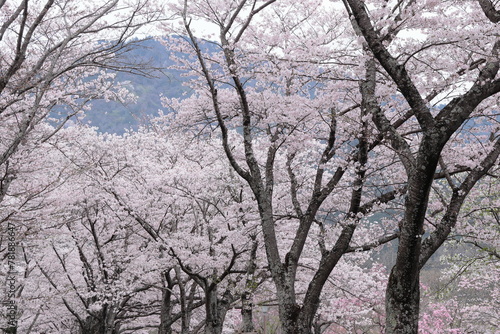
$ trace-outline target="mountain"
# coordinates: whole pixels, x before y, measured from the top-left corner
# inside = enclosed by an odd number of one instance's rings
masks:
[[[159,40],[149,39],[140,42],[138,47],[128,53],[128,57],[132,60],[137,61],[145,61],[150,62],[152,66],[159,67],[164,69],[163,73],[156,73],[153,78],[126,73],[118,72],[116,78],[117,81],[124,82],[129,82],[128,87],[137,97],[137,103],[125,105],[112,101],[108,102],[101,100],[96,100],[92,102],[92,109],[87,112],[83,122],[93,126],[98,127],[100,132],[104,132],[122,134],[127,129],[135,130],[145,120],[149,117],[157,114],[162,107],[160,99],[160,95],[171,98],[179,98],[185,94],[189,94],[189,89],[183,85],[184,78],[181,77],[181,71],[168,68],[174,64],[170,59],[170,52]]]

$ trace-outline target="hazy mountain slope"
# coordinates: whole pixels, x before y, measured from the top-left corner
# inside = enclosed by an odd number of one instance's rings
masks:
[[[90,125],[99,127],[99,131],[104,132],[121,134],[127,129],[137,129],[138,125],[145,120],[149,116],[157,114],[159,109],[162,108],[160,98],[160,93],[167,97],[181,97],[183,93],[189,90],[182,85],[182,78],[179,71],[167,68],[173,64],[169,58],[169,52],[161,42],[154,40],[148,40],[141,42],[142,47],[130,53],[130,57],[145,60],[149,60],[153,66],[165,68],[164,73],[157,73],[156,78],[150,78],[124,73],[118,73],[117,78],[118,81],[128,81],[130,90],[137,96],[137,103],[125,105],[115,102],[106,102],[101,100],[93,101],[91,110],[87,112],[83,122]]]

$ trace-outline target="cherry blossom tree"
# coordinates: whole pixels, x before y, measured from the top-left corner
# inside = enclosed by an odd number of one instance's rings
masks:
[[[19,179],[25,182],[26,167],[35,168],[32,163],[45,142],[64,126],[71,117],[81,114],[88,107],[90,99],[101,98],[128,101],[134,100],[124,87],[114,81],[115,75],[104,70],[119,70],[145,75],[152,72],[142,64],[126,58],[127,53],[136,44],[129,39],[145,24],[159,20],[161,11],[151,8],[153,4],[146,1],[127,2],[123,1],[106,1],[102,3],[93,3],[83,6],[77,1],[33,1],[0,1],[0,15],[2,23],[0,27],[0,137],[0,202],[8,201],[7,207],[14,208],[13,202],[25,203],[43,195],[55,179],[47,178],[46,189],[41,185],[30,194],[27,187],[21,192],[22,184],[15,188],[13,184]],[[2,221],[13,226],[19,238],[25,233],[23,224],[12,225],[15,214],[10,210],[2,211]],[[51,129],[45,123],[48,119],[57,125]],[[29,162],[29,155],[35,153],[34,159]]]
[[[147,22],[157,20],[162,11],[153,11],[146,3],[113,1],[82,8],[74,1],[25,2],[0,2],[4,20],[0,33],[2,60],[0,83],[1,170],[0,179],[0,221],[4,224],[15,223],[18,243],[12,248],[5,237],[0,240],[6,258],[14,250],[19,273],[15,293],[18,302],[17,325],[8,327],[9,332],[157,333],[221,333],[225,330],[256,331],[256,323],[275,313],[282,333],[362,333],[371,332],[406,333],[471,330],[491,332],[491,323],[477,321],[484,315],[495,318],[499,313],[486,301],[471,300],[460,310],[460,294],[489,292],[496,298],[491,266],[498,261],[498,161],[500,150],[498,111],[498,14],[492,1],[341,1],[329,3],[318,0],[169,1],[167,9],[179,19],[163,26],[168,36],[165,41],[194,94],[182,99],[163,98],[164,106],[174,113],[159,114],[148,126],[121,136],[96,133],[94,129],[66,125],[95,98],[128,99],[127,93],[105,69],[123,70],[146,74],[140,66],[119,61],[129,47],[128,38]],[[446,295],[424,287],[421,295],[421,271],[437,251],[451,239],[466,250],[461,258],[455,256],[445,276],[451,280]],[[399,238],[395,263],[389,274],[376,259],[378,246]],[[213,27],[217,35],[196,32],[200,25]],[[46,121],[57,112],[60,122],[50,126]],[[267,311],[259,319],[259,305]]]
[[[117,302],[108,295],[111,290],[128,302],[131,293],[141,292],[145,289],[161,291],[161,298],[149,292],[159,316],[154,322],[161,333],[169,333],[174,329],[186,332],[202,328],[208,333],[221,333],[226,312],[247,293],[252,293],[259,285],[259,270],[256,266],[258,242],[252,215],[248,209],[241,183],[234,177],[220,153],[220,147],[212,145],[208,139],[192,142],[189,136],[179,137],[178,133],[159,135],[153,131],[145,130],[122,137],[89,135],[78,137],[76,144],[59,137],[77,129],[69,128],[57,136],[57,146],[75,170],[74,181],[67,184],[57,196],[68,198],[70,202],[62,206],[60,216],[66,221],[73,215],[81,215],[85,226],[91,225],[74,236],[78,240],[93,240],[90,248],[95,250],[83,260],[83,268],[99,267],[92,271],[97,280],[97,272],[101,272],[102,289],[92,288],[94,300],[83,308],[98,320],[98,331],[103,329],[116,330],[125,308],[132,324],[122,323],[122,330],[133,327],[138,328],[137,317],[124,302]],[[130,279],[137,284],[137,277],[154,277],[135,288],[115,284],[106,272],[117,265],[118,282]],[[75,254],[85,253],[85,244],[76,243]],[[144,268],[139,263],[146,260],[152,264],[153,269]],[[131,262],[128,253],[139,256],[137,262]],[[66,225],[75,234],[71,218]],[[113,266],[108,269],[107,260],[113,259]],[[202,156],[198,154],[200,147],[206,153]],[[130,260],[125,263],[116,262],[123,258]],[[110,316],[101,318],[99,311]],[[128,238],[120,237],[126,230]],[[117,247],[124,241],[127,246]],[[199,307],[206,306],[203,313]]]
[[[397,237],[391,226],[371,225],[372,235],[354,234],[368,226],[368,217],[394,199],[394,206],[399,206],[397,199],[404,189],[393,169],[401,166],[391,151],[378,148],[379,142],[368,119],[369,100],[363,99],[357,82],[358,70],[351,67],[360,52],[350,48],[347,22],[332,19],[333,9],[323,7],[320,1],[303,2],[289,1],[276,4],[272,1],[233,2],[229,5],[221,2],[185,1],[173,6],[182,19],[186,40],[174,36],[167,44],[175,47],[181,68],[188,69],[196,95],[184,100],[165,100],[165,105],[175,111],[175,124],[187,126],[200,135],[217,131],[226,155],[233,169],[251,188],[258,211],[271,276],[275,285],[282,331],[286,333],[309,332],[321,300],[324,284],[343,255],[356,249],[367,250]],[[203,41],[195,36],[194,20],[199,19],[216,26],[220,33],[217,42]],[[303,263],[312,268],[300,281],[306,287],[299,292],[298,274]],[[395,187],[390,188],[379,181],[391,179]],[[377,150],[376,161],[370,163],[372,150]],[[336,49],[345,40],[347,47]],[[315,256],[305,253],[314,248]]]
[[[142,295],[140,300],[135,297],[144,293],[156,283],[151,277],[155,271],[146,265],[145,254],[138,251],[142,238],[130,228],[131,222],[126,220],[127,214],[119,215],[119,208],[109,206],[115,202],[113,198],[104,198],[95,183],[99,179],[100,163],[107,163],[101,159],[104,145],[94,131],[81,131],[77,128],[69,128],[53,136],[29,155],[31,159],[38,156],[31,165],[24,165],[30,172],[22,170],[12,187],[6,201],[2,204],[6,210],[16,210],[6,219],[24,227],[16,230],[25,263],[21,266],[24,270],[24,278],[18,277],[19,291],[18,299],[19,313],[18,327],[21,332],[36,331],[98,333],[116,333],[129,327],[136,320],[146,316],[153,308]],[[14,191],[25,191],[30,195],[29,202]],[[142,273],[141,280],[137,280],[138,273]],[[43,191],[36,192],[37,187]]]
[[[117,0],[90,4],[84,7],[76,0],[60,1],[48,0],[43,2],[25,0],[21,1],[1,1],[0,5],[2,24],[0,30],[1,53],[0,92],[0,122],[2,129],[0,164],[3,174],[0,199],[4,197],[9,185],[15,177],[17,167],[12,166],[11,158],[27,140],[38,142],[44,141],[60,128],[73,116],[82,113],[89,99],[102,98],[122,101],[131,100],[125,88],[113,82],[114,74],[105,73],[104,69],[120,70],[145,75],[152,72],[145,65],[126,58],[127,52],[137,44],[129,39],[144,25],[160,19],[159,12],[146,1],[122,2]],[[33,129],[50,116],[55,116],[58,126],[50,133],[34,133]]]
[[[241,300],[243,292],[251,293],[258,286],[257,253],[257,241],[254,218],[249,210],[243,185],[237,180],[221,156],[220,148],[206,139],[192,142],[189,136],[179,138],[177,133],[159,135],[153,131],[142,135],[138,134],[126,140],[134,142],[136,136],[143,139],[137,144],[145,145],[145,139],[158,142],[155,146],[147,144],[149,153],[134,164],[129,161],[130,168],[136,168],[136,174],[124,180],[115,178],[111,192],[119,203],[139,224],[158,246],[159,251],[170,259],[170,264],[161,266],[167,284],[180,301],[180,305],[162,311],[161,333],[166,333],[178,327],[179,319],[174,312],[181,312],[180,330],[184,332],[202,327],[206,333],[221,333],[228,310]],[[191,282],[191,290],[202,296],[194,305],[204,305],[204,313],[189,316],[193,301],[186,289],[186,283],[180,282],[187,279]],[[255,276],[250,285],[245,283],[248,275]],[[155,177],[151,177],[152,169],[156,170]],[[203,157],[199,155],[200,148],[204,153]]]
[[[404,165],[407,181],[404,218],[399,225],[400,233],[396,263],[392,270],[386,292],[386,333],[417,333],[419,309],[419,272],[431,256],[441,246],[455,226],[465,199],[477,183],[497,161],[500,150],[495,96],[500,88],[500,82],[497,77],[499,64],[498,55],[499,42],[495,32],[496,12],[491,1],[441,3],[433,1],[418,3],[411,1],[394,4],[373,1],[370,8],[364,1],[348,0],[344,4],[355,28],[364,38],[368,59],[366,65],[366,82],[370,90],[367,95],[372,101],[372,118],[379,131],[398,154]],[[387,115],[392,111],[386,109],[377,93],[377,80],[382,77],[394,85],[392,94],[407,104],[408,115],[417,120],[412,136],[399,130]],[[429,195],[432,189],[444,185],[434,182],[436,171],[446,177],[446,193],[438,191],[441,196],[438,203],[429,202]],[[423,38],[417,37],[409,40],[397,37],[404,30],[422,34]],[[424,230],[427,218],[431,220],[430,231]],[[377,74],[379,65],[384,74]],[[477,33],[482,43],[477,43]],[[439,207],[433,210],[434,203]]]
[[[368,8],[363,1],[345,1],[344,15],[335,7],[312,1],[305,3],[264,1],[223,3],[196,1],[186,1],[171,5],[183,22],[185,41],[175,36],[169,43],[177,45],[179,66],[191,70],[191,84],[197,94],[186,101],[169,100],[164,104],[177,112],[176,122],[194,125],[199,133],[216,130],[219,135],[226,155],[233,169],[250,185],[258,207],[269,266],[279,300],[281,325],[284,332],[310,332],[324,284],[341,257],[351,248],[369,249],[383,241],[399,236],[398,256],[387,286],[386,324],[388,333],[417,333],[419,313],[419,271],[445,241],[456,224],[464,200],[496,162],[500,151],[495,98],[500,84],[496,78],[498,63],[494,8],[486,2],[426,3],[373,1]],[[296,274],[304,249],[318,226],[320,235],[332,226],[331,221],[338,222],[335,238],[328,245],[319,236],[317,269],[301,302],[297,301]],[[365,216],[390,202],[398,214],[384,226],[389,231],[397,226],[398,231],[363,244],[355,241]],[[203,41],[196,36],[195,20],[211,24],[218,30],[217,42]],[[450,21],[436,29],[436,22],[443,17]],[[440,200],[428,205],[431,194]],[[346,25],[348,17],[352,23],[352,31]],[[281,239],[284,232],[294,237]],[[475,42],[479,33],[482,43]]]
[[[2,224],[1,252],[2,256],[2,278],[10,279],[9,290],[2,289],[2,297],[14,305],[15,314],[11,317],[2,316],[2,328],[15,333],[17,318],[25,312],[26,305],[23,301],[27,288],[26,283],[33,270],[33,265],[29,251],[29,240],[43,230],[43,223],[38,224],[39,215],[48,204],[44,196],[56,189],[63,174],[60,169],[59,160],[53,153],[48,144],[44,144],[36,146],[29,142],[23,145],[11,159],[11,164],[17,166],[17,175],[15,181],[11,183],[0,205],[0,220]],[[32,131],[41,134],[49,134],[54,128],[42,125]]]

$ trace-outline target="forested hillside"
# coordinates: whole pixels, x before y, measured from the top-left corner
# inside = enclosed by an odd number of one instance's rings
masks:
[[[147,123],[151,117],[157,116],[159,110],[164,109],[161,103],[160,97],[179,98],[188,96],[192,90],[182,85],[185,79],[181,76],[182,72],[171,68],[175,64],[170,58],[170,53],[160,40],[151,38],[139,42],[137,47],[128,53],[127,57],[143,62],[158,69],[149,76],[137,75],[121,72],[117,72],[115,81],[126,82],[125,87],[136,96],[136,101],[125,104],[113,101],[93,100],[91,109],[85,113],[82,123],[98,127],[98,131],[103,132],[121,134],[128,129],[137,130],[138,126]]]

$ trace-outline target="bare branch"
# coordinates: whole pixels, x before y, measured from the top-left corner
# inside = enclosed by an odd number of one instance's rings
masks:
[[[362,251],[368,251],[378,247],[382,245],[398,238],[399,238],[399,232],[397,232],[392,234],[384,236],[373,242],[359,246],[350,247],[344,252],[347,253]]]
[[[252,179],[250,173],[242,168],[235,159],[230,147],[229,143],[227,126],[225,124],[224,118],[220,110],[217,93],[214,80],[212,78],[207,66],[196,38],[192,32],[190,25],[190,22],[187,17],[187,0],[184,3],[183,20],[185,29],[194,48],[204,76],[210,91],[214,110],[215,111],[218,123],[221,129],[222,135],[223,147],[227,157],[231,165],[240,176],[249,182]]]
[[[500,155],[500,138],[495,143],[493,148],[476,169],[471,170],[459,187],[454,190],[446,211],[440,222],[430,236],[422,242],[422,249],[419,261],[419,267],[422,268],[435,251],[441,246],[451,232],[452,228],[455,227],[458,217],[460,211],[464,201],[469,193],[480,179],[489,171],[496,162]]]

